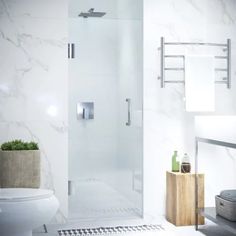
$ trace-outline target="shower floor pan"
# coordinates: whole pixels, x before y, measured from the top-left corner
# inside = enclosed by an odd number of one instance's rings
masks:
[[[83,181],[78,181],[72,195],[69,196],[69,220],[86,220],[100,218],[110,218],[108,219],[125,217],[128,218],[135,218],[140,217],[140,210],[137,208],[124,196],[122,194],[103,182],[95,180]]]

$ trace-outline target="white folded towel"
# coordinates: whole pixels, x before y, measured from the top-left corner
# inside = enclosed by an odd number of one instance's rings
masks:
[[[185,58],[185,83],[186,105],[186,111],[195,112],[207,112],[215,110],[215,69],[214,58],[213,56],[197,55],[186,55]]]

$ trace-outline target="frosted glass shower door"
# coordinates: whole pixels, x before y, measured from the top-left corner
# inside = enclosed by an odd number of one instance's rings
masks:
[[[69,179],[70,183],[69,200],[69,218],[80,219],[87,219],[97,217],[101,218],[126,217],[140,217],[142,213],[142,88],[142,35],[142,22],[137,20],[124,20],[104,18],[96,19],[70,18],[69,23],[69,43],[75,43],[75,58],[69,60]],[[89,116],[89,106],[93,106],[93,116]],[[129,115],[131,123],[127,125]],[[130,98],[130,104],[125,100]],[[76,113],[80,110],[80,116]]]

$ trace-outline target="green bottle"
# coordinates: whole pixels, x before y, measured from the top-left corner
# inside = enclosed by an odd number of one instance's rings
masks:
[[[180,163],[179,162],[177,159],[178,155],[177,151],[174,151],[174,153],[172,157],[172,172],[179,172]]]

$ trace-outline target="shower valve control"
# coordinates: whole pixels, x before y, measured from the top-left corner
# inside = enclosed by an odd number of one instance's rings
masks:
[[[92,102],[81,102],[77,103],[77,119],[82,120],[87,120],[94,119],[94,103]]]

